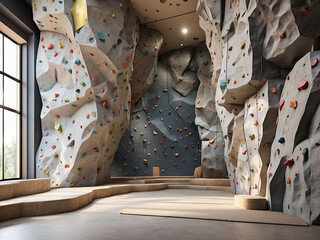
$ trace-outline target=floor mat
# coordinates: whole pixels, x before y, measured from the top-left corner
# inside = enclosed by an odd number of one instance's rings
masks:
[[[200,204],[195,204],[188,202],[183,203],[167,202],[157,203],[146,205],[142,205],[137,208],[131,209],[124,209],[120,211],[120,214],[129,215],[138,215],[149,216],[166,217],[181,218],[198,219],[209,220],[228,221],[237,222],[258,223],[269,224],[303,226],[308,226],[308,224],[299,218],[287,215],[281,212],[254,210],[246,210],[237,208],[230,204],[230,201],[220,201],[213,203],[207,201]]]

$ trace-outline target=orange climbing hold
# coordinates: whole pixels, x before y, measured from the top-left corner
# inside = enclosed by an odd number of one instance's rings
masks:
[[[290,101],[290,108],[295,109],[297,108],[297,101]]]

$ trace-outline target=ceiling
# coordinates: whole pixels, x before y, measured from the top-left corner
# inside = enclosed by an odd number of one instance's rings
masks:
[[[198,14],[195,12],[198,0],[130,0],[137,16],[139,19],[141,24],[146,24],[146,26],[159,31],[163,34],[164,42],[160,50],[160,54],[167,51],[180,48],[182,43],[185,46],[195,46],[199,43],[205,40],[205,34],[199,25]],[[183,28],[187,28],[188,32],[185,34],[181,33]],[[30,4],[31,4],[31,0],[24,0]]]
[[[163,34],[164,42],[160,50],[160,54],[164,52],[179,48],[181,47],[181,43],[185,46],[195,46],[200,42],[205,40],[205,34],[199,25],[198,14],[195,12],[198,0],[131,0],[132,5],[139,19],[141,24],[145,24],[146,26],[159,31]],[[181,33],[183,28],[185,28],[189,31],[185,34]]]

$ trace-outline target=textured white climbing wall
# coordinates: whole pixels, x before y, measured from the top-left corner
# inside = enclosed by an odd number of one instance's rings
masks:
[[[198,77],[200,81],[200,85],[198,90],[196,102],[196,123],[198,126],[200,137],[202,141],[202,167],[203,177],[224,177],[227,175],[224,160],[224,143],[223,136],[217,112],[219,108],[216,104],[215,98],[216,92],[216,87],[221,64],[221,52],[219,51],[220,39],[220,24],[213,25],[215,19],[220,13],[219,5],[213,7],[212,2],[206,2],[206,3],[199,1],[197,9],[199,16],[199,24],[206,34],[206,45],[199,45],[196,51],[197,60],[199,64]]]
[[[200,15],[199,22],[206,35],[206,42],[212,58],[213,74],[217,76],[217,87],[215,93],[211,93],[210,97],[215,95],[216,107],[224,137],[224,155],[231,184],[237,194],[267,195],[270,208],[300,217],[310,223],[319,223],[319,211],[316,207],[319,202],[319,172],[317,168],[319,164],[319,138],[318,133],[319,113],[315,111],[319,108],[318,57],[318,52],[307,54],[314,47],[318,46],[315,41],[320,35],[320,30],[314,26],[319,19],[320,2],[316,1],[263,0],[245,1],[237,1],[233,0],[219,1],[199,0],[197,10]],[[223,29],[219,27],[223,21]],[[224,14],[219,13],[223,8]]]
[[[320,101],[320,64],[318,64],[318,58],[320,61],[320,52],[313,52],[308,54],[297,62],[295,66],[288,75],[281,96],[279,104],[279,117],[277,124],[276,135],[272,145],[270,160],[270,164],[268,170],[268,180],[269,190],[268,195],[270,208],[275,209],[283,209],[287,213],[291,215],[298,215],[307,222],[311,223],[320,217],[318,207],[320,202],[319,197],[319,175],[317,175],[319,164],[319,128],[319,113],[315,112],[318,110]],[[311,200],[313,204],[311,207]]]
[[[135,15],[129,1],[105,1],[93,0],[89,1],[81,0],[50,1],[37,0],[33,2],[33,13],[35,21],[41,31],[41,36],[37,62],[37,79],[43,103],[43,108],[41,113],[43,136],[36,159],[37,169],[37,177],[50,177],[52,186],[86,186],[106,183],[110,175],[110,169],[118,144],[128,125],[130,117],[130,107],[131,97],[129,80],[131,75],[133,58],[138,34],[138,27]]]

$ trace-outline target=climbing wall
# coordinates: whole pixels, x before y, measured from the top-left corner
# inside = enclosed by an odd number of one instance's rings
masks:
[[[306,221],[311,223],[315,221],[319,223],[320,215],[319,207],[320,201],[320,188],[319,168],[320,134],[319,127],[320,121],[319,117],[320,89],[320,64],[317,63],[320,59],[320,51],[309,53],[297,62],[292,70],[288,75],[284,87],[279,104],[279,116],[277,123],[276,135],[272,145],[270,160],[270,164],[268,170],[268,180],[269,190],[268,195],[270,207],[274,209],[283,209],[283,211],[291,215],[298,215]]]
[[[50,178],[52,187],[83,186],[107,183],[110,176],[110,170],[119,142],[129,123],[131,97],[129,80],[131,75],[135,48],[139,30],[136,18],[129,1],[72,0],[56,1],[34,0],[32,4],[34,20],[41,31],[41,36],[37,59],[37,79],[42,99],[43,106],[41,114],[43,137],[36,156],[37,177],[43,177]]]
[[[161,33],[155,30],[148,28],[140,26],[139,29],[139,40],[136,48],[133,65],[134,70],[130,80],[131,86],[131,90],[132,110],[136,103],[140,100],[142,96],[145,92],[151,85],[155,76],[156,68],[157,67],[158,53],[163,41],[163,37]]]
[[[195,53],[197,62],[199,66],[197,74],[200,81],[200,85],[197,93],[196,106],[196,117],[195,122],[198,127],[200,137],[202,141],[201,162],[203,177],[206,178],[225,178],[227,175],[224,159],[224,143],[223,136],[216,108],[215,101],[216,76],[213,71],[210,54],[205,43],[198,45]]]
[[[153,167],[160,167],[157,173],[161,176],[190,176],[194,174],[194,169],[201,164],[201,143],[197,129],[194,123],[195,115],[195,101],[199,82],[197,76],[198,65],[194,57],[194,48],[188,47],[166,53],[159,58],[156,75],[151,86],[142,96],[140,101],[136,105],[131,118],[131,122],[129,127],[121,141],[117,154],[116,154],[112,172],[113,176],[153,176]],[[139,71],[136,75],[140,75]],[[147,43],[152,47],[152,44]]]
[[[224,140],[224,156],[231,184],[236,194],[266,195],[271,209],[285,212],[299,217],[310,223],[319,223],[319,184],[320,173],[317,169],[319,164],[319,139],[318,135],[319,117],[319,102],[318,53],[313,51],[315,41],[320,35],[320,30],[314,26],[319,19],[320,1],[260,0],[249,1],[235,0],[217,1],[199,0],[197,8],[199,15],[199,22],[206,35],[206,44],[211,56],[211,63],[213,68],[212,81],[216,81],[216,89],[207,98],[215,97],[215,108],[219,118]]]

